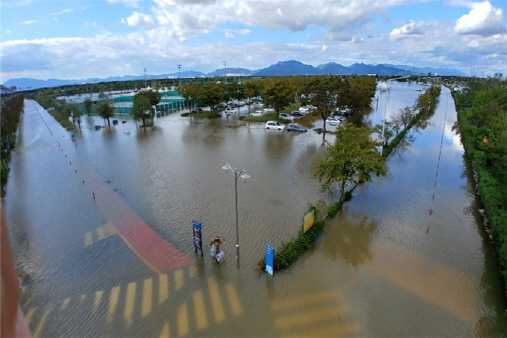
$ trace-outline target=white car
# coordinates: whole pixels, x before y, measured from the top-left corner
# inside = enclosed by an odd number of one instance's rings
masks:
[[[281,113],[280,115],[279,113],[279,119],[291,121],[295,120],[294,119],[294,117],[290,115],[285,113]]]
[[[275,121],[269,121],[267,122],[266,123],[266,129],[281,130],[285,129],[284,128],[284,126],[279,123]]]
[[[224,110],[227,115],[231,115],[235,113],[235,110],[232,108],[228,107]]]
[[[329,116],[326,120],[326,123],[328,123],[332,126],[334,126],[338,125],[342,123],[342,120],[339,119],[333,116]]]

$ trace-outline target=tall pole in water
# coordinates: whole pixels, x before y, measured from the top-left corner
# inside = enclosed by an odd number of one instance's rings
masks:
[[[178,71],[179,85],[181,88],[181,78],[180,73],[182,65],[180,64],[178,64],[177,67],[178,67]]]
[[[227,85],[227,76],[226,78],[227,74],[226,61],[223,62],[224,68],[224,72],[225,82]]]

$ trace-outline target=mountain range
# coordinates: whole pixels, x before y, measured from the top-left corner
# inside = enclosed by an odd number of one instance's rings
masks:
[[[19,90],[24,90],[91,83],[106,82],[140,80],[148,79],[187,78],[220,77],[226,75],[231,77],[240,76],[283,76],[306,75],[367,75],[371,74],[382,75],[425,75],[429,73],[436,75],[464,75],[466,74],[456,69],[448,69],[425,67],[418,67],[403,65],[381,64],[375,65],[371,64],[357,63],[347,66],[332,62],[316,66],[305,64],[295,60],[289,60],[287,61],[282,61],[259,70],[251,70],[243,68],[234,68],[218,69],[209,73],[205,73],[197,71],[187,71],[156,75],[122,76],[110,77],[102,79],[93,78],[77,80],[65,80],[55,79],[41,80],[30,78],[22,78],[10,79],[3,84],[7,88],[15,87]]]

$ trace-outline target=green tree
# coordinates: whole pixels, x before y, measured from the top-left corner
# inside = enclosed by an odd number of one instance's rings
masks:
[[[336,76],[313,76],[306,81],[305,92],[311,103],[317,107],[317,111],[323,120],[323,139],[325,139],[326,127],[326,119],[336,110],[337,100],[340,88],[341,78]]]
[[[382,141],[382,133],[383,135],[383,145],[386,146],[388,145],[390,140],[395,134],[395,131],[397,135],[397,130],[394,122],[390,121],[386,121],[385,120],[384,125],[380,124],[375,125],[372,129],[372,132],[377,133],[379,136],[380,141]]]
[[[415,113],[413,108],[407,106],[407,107],[399,109],[399,113],[398,114],[394,116],[393,121],[395,125],[403,125],[404,129],[407,129],[409,123],[413,120]]]
[[[199,91],[199,85],[198,85],[194,83],[189,83],[191,84],[186,84],[179,87],[178,88],[178,92],[185,100],[189,105],[191,110],[194,106],[195,100],[197,99]]]
[[[84,109],[89,117],[92,111],[93,102],[90,98],[86,98],[83,103]]]
[[[324,160],[318,166],[317,177],[321,183],[322,191],[331,190],[333,183],[338,183],[340,187],[340,196],[343,197],[345,189],[347,183],[352,183],[356,185],[360,182],[366,181],[370,181],[372,173],[378,176],[386,174],[386,169],[383,158],[377,150],[378,142],[373,141],[370,137],[370,130],[364,127],[357,127],[351,124],[337,129],[335,143],[327,148]]]
[[[250,111],[251,101],[253,97],[256,97],[260,95],[260,88],[259,81],[249,81],[244,84],[243,94],[247,99],[248,110],[250,114]]]
[[[217,83],[210,81],[201,86],[198,95],[198,99],[200,106],[210,106],[210,115],[211,117],[214,113],[215,106],[223,101],[223,91]]]
[[[280,111],[294,101],[294,92],[291,85],[289,78],[281,77],[277,77],[271,78],[265,80],[263,84],[263,88],[261,91],[261,95],[266,106],[271,106],[275,111],[277,115],[277,120]]]
[[[363,76],[359,77],[348,77],[346,80],[348,85],[344,87],[346,89],[343,94],[342,101],[344,105],[348,106],[350,111],[353,116],[357,114],[359,111],[367,109],[370,105],[373,97],[374,97],[376,89],[376,85],[375,78],[370,76]]]
[[[143,95],[138,96],[137,94],[134,98],[132,111],[133,117],[136,120],[142,119],[144,128],[146,125],[146,119],[151,117],[152,113],[151,111],[152,107],[152,106],[148,97]]]
[[[109,101],[103,101],[96,106],[96,109],[99,115],[99,116],[108,121],[108,125],[110,126],[110,120],[114,115],[114,109],[112,105]]]

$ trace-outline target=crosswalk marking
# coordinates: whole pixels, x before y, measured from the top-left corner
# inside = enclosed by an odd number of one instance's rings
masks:
[[[274,326],[278,328],[284,328],[291,327],[299,325],[305,325],[309,323],[314,323],[322,320],[329,319],[334,317],[338,314],[350,312],[352,310],[347,306],[346,306],[339,309],[338,311],[324,308],[320,309],[315,309],[290,315],[282,316],[275,319]]]
[[[166,322],[163,327],[161,333],[159,334],[159,338],[169,338],[170,336],[169,326],[169,322]]]
[[[152,278],[149,278],[144,280],[143,289],[142,310],[142,315],[141,315],[143,318],[151,313],[152,309]]]
[[[362,329],[360,324],[356,322],[348,322],[350,323],[345,323],[339,326],[333,326],[321,329],[304,331],[305,332],[300,332],[293,336],[306,337],[347,337],[359,333]]]
[[[31,294],[27,299],[26,302],[25,302],[23,307],[24,307],[26,308],[30,303],[34,295],[35,294]]]
[[[29,325],[31,321],[33,315],[37,307],[32,307],[34,308],[30,308],[27,313],[26,316],[25,320],[26,320],[27,325]]]
[[[96,229],[96,233],[99,241],[105,238],[106,236],[106,231],[105,231],[106,229],[102,226],[101,226]]]
[[[185,303],[179,307],[177,312],[178,324],[178,336],[185,336],[189,334],[189,328],[188,315],[187,304]]]
[[[120,292],[120,286],[116,286],[111,289],[111,292],[109,302],[109,306],[107,318],[107,322],[110,323],[112,322],[118,303]]]
[[[342,294],[341,290],[332,290],[319,293],[315,294],[309,294],[301,296],[288,299],[275,301],[271,304],[271,308],[276,311],[277,310],[281,310],[288,307],[295,306],[302,306],[321,302],[340,295]]]
[[[183,286],[184,282],[183,277],[183,270],[180,269],[180,270],[175,271],[174,275],[175,281],[175,287],[176,291],[180,290]]]
[[[80,301],[84,301],[86,299],[86,295],[84,294],[83,293],[80,297]]]
[[[60,306],[60,310],[65,310],[68,305],[69,304],[71,299],[70,298],[66,298],[62,303],[61,308]]]
[[[85,247],[90,245],[93,244],[93,236],[91,231],[89,231],[85,233],[85,241],[84,245]]]
[[[240,303],[239,298],[236,292],[236,290],[232,284],[228,284],[227,286],[226,284],[226,290],[229,302],[230,306],[231,304],[232,311],[235,316],[239,316],[242,315],[243,311]]]
[[[193,295],[193,300],[194,304],[195,314],[197,322],[197,328],[200,330],[207,328],[208,325],[205,311],[203,295],[202,290],[197,290]]]
[[[102,289],[101,291],[97,291],[95,294],[94,302],[93,307],[92,313],[95,313],[97,310],[100,304],[103,294],[104,291]]]
[[[49,306],[44,312],[39,322],[35,331],[34,332],[34,337],[39,337],[41,332],[43,328],[47,317],[51,309]]]
[[[168,299],[168,281],[167,274],[161,274],[159,277],[159,305]]]
[[[127,292],[125,304],[124,319],[128,328],[131,324],[132,322],[132,318],[134,310],[135,300],[136,286],[137,282],[132,282],[128,284],[127,288]]]
[[[214,277],[212,277],[208,279],[208,287],[212,305],[214,315],[216,323],[222,323],[225,319],[225,315],[221,299],[219,295],[219,292],[218,287],[216,281]]]
[[[193,279],[197,274],[197,270],[195,266],[190,266],[189,271],[190,278]]]

